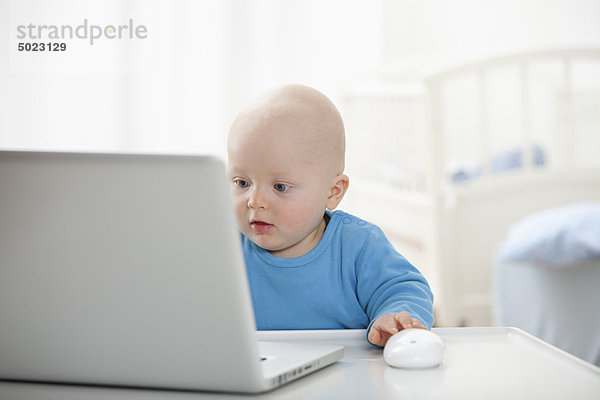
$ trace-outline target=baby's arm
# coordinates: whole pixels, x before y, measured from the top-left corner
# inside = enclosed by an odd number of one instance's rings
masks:
[[[428,329],[423,326],[419,320],[412,318],[408,312],[400,312],[398,313],[393,313],[382,316],[375,320],[371,326],[368,336],[368,339],[372,344],[383,347],[391,336],[400,331],[406,329],[416,328],[421,329]]]
[[[358,297],[371,321],[367,335],[367,340],[374,345],[383,346],[391,336],[399,331],[410,327],[427,329],[433,325],[433,295],[426,280],[422,274],[394,249],[380,229],[376,228],[371,233],[370,239],[366,242],[361,254],[357,261],[357,291]]]

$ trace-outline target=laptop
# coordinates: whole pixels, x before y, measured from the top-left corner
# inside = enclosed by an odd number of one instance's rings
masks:
[[[57,153],[49,152],[0,151],[0,379],[187,390],[240,392],[246,393],[266,391],[320,369],[343,357],[342,346],[258,341],[247,277],[223,162],[210,156]]]

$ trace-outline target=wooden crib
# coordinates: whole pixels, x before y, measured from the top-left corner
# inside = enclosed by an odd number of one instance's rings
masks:
[[[600,48],[562,48],[499,56],[456,65],[426,74],[421,79],[405,79],[400,75],[377,78],[368,83],[353,83],[343,87],[340,106],[346,125],[347,143],[347,169],[351,182],[349,191],[341,207],[381,226],[397,249],[422,271],[431,283],[435,296],[437,326],[463,326],[490,325],[493,296],[492,274],[495,251],[510,226],[522,217],[535,211],[583,200],[600,200]]]

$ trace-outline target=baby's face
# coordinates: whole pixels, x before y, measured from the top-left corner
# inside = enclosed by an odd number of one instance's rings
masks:
[[[232,127],[228,149],[229,163],[228,172],[231,182],[238,225],[242,233],[259,246],[280,257],[297,257],[307,253],[319,242],[325,227],[323,217],[331,191],[331,184],[335,177],[324,168],[323,156],[328,153],[314,142],[305,130],[312,127],[302,118],[290,116],[284,118],[260,120],[256,118],[244,119]]]

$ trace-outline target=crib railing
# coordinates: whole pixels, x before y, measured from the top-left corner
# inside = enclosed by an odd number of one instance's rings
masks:
[[[522,155],[522,169],[535,167],[533,152],[529,151],[534,144],[532,126],[531,65],[546,61],[562,63],[562,75],[560,85],[560,103],[557,108],[559,111],[556,142],[561,156],[556,156],[554,160],[567,167],[571,167],[575,164],[576,126],[574,111],[574,64],[583,61],[591,61],[600,64],[600,48],[585,48],[553,49],[521,53],[489,58],[452,67],[430,75],[425,79],[428,128],[427,132],[428,158],[428,188],[442,188],[445,178],[445,165],[446,155],[443,148],[445,137],[444,105],[442,93],[444,84],[457,77],[469,75],[477,77],[477,101],[480,109],[477,114],[480,139],[481,170],[482,174],[489,174],[491,170],[491,161],[493,157],[491,145],[487,78],[491,71],[502,67],[511,66],[518,68],[518,81],[519,95],[517,100],[520,104],[521,110],[519,135],[520,139],[519,150]],[[594,87],[600,98],[600,85],[596,82]]]

